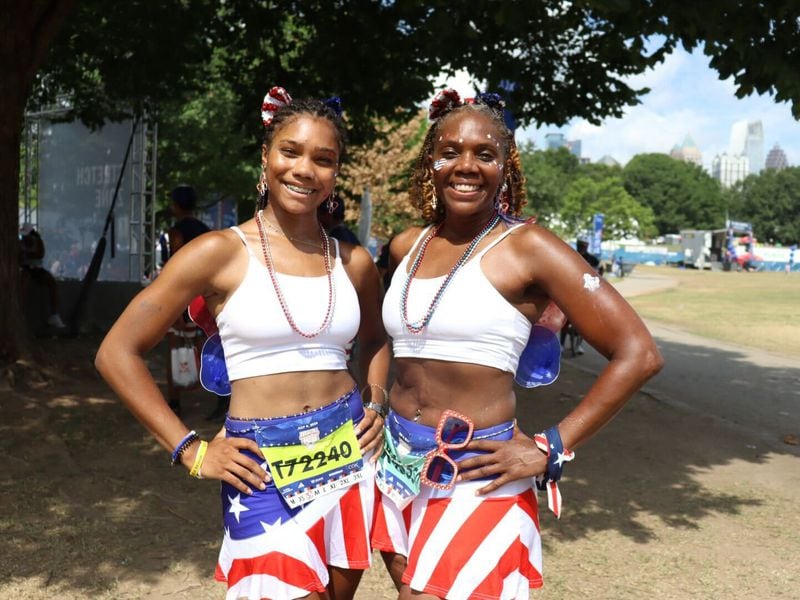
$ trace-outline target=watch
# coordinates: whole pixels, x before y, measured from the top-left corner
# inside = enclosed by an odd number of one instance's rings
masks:
[[[378,413],[381,417],[385,419],[386,415],[386,409],[383,403],[368,402],[363,405],[365,409],[369,409],[373,410]]]

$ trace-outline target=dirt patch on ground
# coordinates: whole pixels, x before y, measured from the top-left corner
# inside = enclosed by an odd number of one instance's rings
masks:
[[[212,578],[220,538],[218,489],[214,482],[191,480],[184,471],[170,468],[168,458],[121,405],[95,373],[90,363],[98,339],[58,340],[33,363],[15,368],[11,387],[6,372],[0,395],[0,457],[4,469],[0,484],[0,597],[34,599],[223,598],[223,589]],[[614,422],[578,451],[576,460],[568,466],[562,489],[565,509],[559,522],[543,508],[541,517],[545,562],[545,589],[531,593],[531,598],[711,598],[730,597],[795,598],[800,587],[800,510],[800,457],[797,447],[779,443],[769,445],[723,423],[684,412],[644,394],[638,394]],[[566,362],[556,385],[520,393],[520,425],[532,433],[554,423],[578,401],[593,377]],[[214,397],[198,391],[183,398],[185,422],[207,437],[220,426],[203,418],[214,406]],[[364,599],[396,597],[379,560],[365,576],[357,597]],[[159,368],[161,355],[155,353],[151,362]]]

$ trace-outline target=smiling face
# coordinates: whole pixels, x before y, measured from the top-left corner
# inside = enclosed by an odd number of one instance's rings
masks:
[[[329,196],[334,187],[340,157],[339,144],[334,125],[326,119],[305,114],[301,114],[285,123],[274,134],[271,145],[264,157],[270,203],[292,213],[299,213],[314,210]]]
[[[503,166],[505,162],[505,151],[503,137],[497,125],[487,116],[475,110],[465,110],[449,117],[441,125],[434,141],[433,152],[429,159],[438,198],[443,201],[447,212],[455,211],[467,213],[483,211],[493,206],[497,191],[503,180]]]

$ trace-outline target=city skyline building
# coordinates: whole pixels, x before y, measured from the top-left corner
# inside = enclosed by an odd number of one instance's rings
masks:
[[[714,179],[718,180],[723,187],[728,188],[732,186],[737,182],[744,179],[749,173],[749,158],[745,155],[731,155],[723,152],[721,155],[716,155],[712,161],[711,170],[711,175]]]
[[[601,164],[611,167],[621,167],[620,163],[610,155],[603,155],[596,163]]]
[[[670,156],[673,158],[694,164],[701,167],[703,166],[702,159],[702,154],[691,136],[688,132],[681,145],[675,145],[670,152]]]
[[[565,135],[562,133],[547,133],[545,136],[545,150],[555,150],[559,148],[565,147],[574,155],[578,158],[581,159],[582,145],[581,140],[567,140]]]
[[[750,121],[746,120],[742,120],[734,123],[731,129],[731,134],[728,154],[734,156],[746,156],[748,159],[748,174],[759,174],[764,167],[764,135],[762,122],[759,120]]]
[[[561,147],[566,146],[566,136],[561,133],[547,133],[545,136],[545,150],[555,150]]]
[[[765,168],[768,169],[782,170],[789,166],[787,157],[783,149],[776,142],[768,154],[765,163]]]

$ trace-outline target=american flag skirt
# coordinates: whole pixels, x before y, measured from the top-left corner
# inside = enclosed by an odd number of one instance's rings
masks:
[[[488,483],[484,480],[460,482],[447,492],[422,485],[419,495],[401,512],[389,498],[379,494],[372,534],[373,549],[401,554],[407,558],[408,564],[401,580],[413,590],[452,600],[468,599],[529,599],[529,589],[542,587],[542,558],[537,499],[533,487],[533,478],[511,482],[484,496],[476,496],[475,491]]]
[[[374,468],[365,455],[364,460],[365,479],[325,494],[298,508],[290,508],[273,484],[248,496],[223,481],[221,490],[224,536],[215,574],[216,579],[228,584],[227,599],[290,599],[303,597],[312,592],[324,592],[329,581],[328,566],[363,570],[370,566],[371,558],[369,532],[375,505]],[[252,426],[276,423],[289,424],[298,416],[275,419],[226,420],[227,436],[255,438]],[[364,414],[359,392],[355,390],[336,402],[348,401],[354,422],[360,421]],[[322,421],[331,404],[314,412]],[[246,453],[267,468],[265,459]]]

